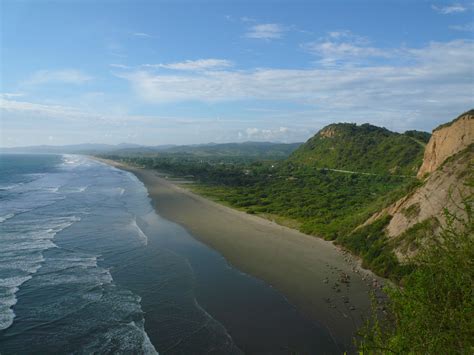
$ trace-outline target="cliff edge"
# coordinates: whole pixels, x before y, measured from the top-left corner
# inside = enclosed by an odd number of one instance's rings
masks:
[[[438,169],[445,160],[451,156],[467,148],[474,140],[474,110],[471,110],[463,114],[453,121],[439,127],[434,130],[425,150],[424,155],[423,162],[418,172],[417,177],[422,178]]]

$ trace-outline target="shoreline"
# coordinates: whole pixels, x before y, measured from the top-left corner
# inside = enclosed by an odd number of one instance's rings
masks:
[[[115,161],[92,157],[98,161],[132,173],[145,185],[154,208],[159,215],[181,225],[189,231],[192,236],[218,252],[233,266],[239,270],[262,280],[279,291],[293,305],[303,314],[328,329],[334,338],[347,349],[352,348],[352,339],[363,322],[370,314],[371,307],[369,294],[380,281],[385,282],[382,278],[375,276],[371,271],[361,268],[359,260],[333,243],[314,236],[307,235],[258,216],[248,214],[218,203],[196,194],[160,176],[158,172],[126,165]]]

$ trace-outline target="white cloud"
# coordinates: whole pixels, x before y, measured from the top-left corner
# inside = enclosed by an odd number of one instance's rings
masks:
[[[7,98],[21,97],[25,95],[24,93],[0,93],[0,98],[5,98],[9,99]]]
[[[469,32],[474,32],[474,23],[466,23],[468,24],[460,25],[453,25],[449,27],[450,29],[458,31]]]
[[[23,101],[19,101],[0,98],[0,110],[7,113],[23,112],[26,113],[34,113],[51,117],[61,117],[67,119],[71,117],[78,117],[83,116],[83,113],[76,109],[59,105],[49,105],[34,103]]]
[[[206,70],[213,69],[218,69],[223,68],[230,67],[234,64],[228,60],[220,59],[208,58],[210,59],[187,60],[183,62],[170,63],[166,64],[150,65],[144,65],[151,67],[159,67],[167,69],[177,70],[192,71]]]
[[[449,14],[461,13],[466,11],[467,7],[457,3],[454,4],[446,6],[440,6],[432,5],[432,9],[439,13],[444,15]]]
[[[345,31],[338,31],[330,32],[325,36],[316,41],[304,44],[303,48],[320,58],[319,63],[326,66],[332,66],[340,64],[360,64],[362,59],[375,58],[387,58],[392,55],[391,51],[374,47],[370,45],[370,42],[367,38],[353,34],[349,31],[343,30]]]
[[[50,104],[13,100],[0,96],[0,114],[4,122],[10,121],[15,122],[17,117],[37,120],[44,118],[47,123],[51,119],[57,119],[62,122],[102,123],[106,125],[123,125],[134,122],[143,124],[160,123],[167,125],[171,123],[181,125],[190,125],[209,124],[216,121],[213,119],[193,118],[187,117],[165,116],[132,115],[125,112],[113,114],[108,110],[105,114],[96,109],[90,110],[85,110],[82,105],[70,106],[55,104]],[[98,96],[102,96],[101,92],[89,93],[89,95]]]
[[[147,69],[167,69],[171,70],[192,71],[199,71],[214,70],[226,68],[233,66],[233,62],[228,60],[223,59],[207,58],[208,59],[188,60],[180,62],[170,63],[148,64],[143,64],[137,67],[130,66],[121,64],[109,64],[110,67],[121,69],[134,69],[138,68]]]
[[[16,117],[31,118],[44,118],[47,122],[51,119],[56,119],[63,122],[71,122],[76,121],[93,123],[116,124],[122,124],[125,122],[130,122],[137,121],[145,123],[150,123],[150,117],[142,116],[133,116],[124,114],[120,115],[114,115],[109,113],[103,114],[95,110],[91,111],[87,111],[82,108],[62,105],[37,103],[33,102],[12,100],[0,97],[0,114],[2,114],[2,119],[6,122],[11,120],[15,121]]]
[[[153,36],[147,33],[141,32],[135,32],[131,34],[136,37],[148,38],[152,38]]]
[[[245,36],[249,38],[262,39],[278,39],[282,37],[284,32],[285,32],[285,28],[278,24],[270,23],[268,24],[258,24],[250,27],[248,31]]]
[[[276,127],[264,128],[250,127],[243,130],[238,131],[236,137],[240,141],[271,141],[286,142],[303,141],[314,132],[306,128],[288,127]]]
[[[100,118],[102,115],[84,112],[77,108],[60,105],[44,104],[35,103],[24,101],[19,101],[2,98],[0,98],[0,111],[7,113],[24,113],[29,115],[33,114],[50,118],[60,118],[66,120],[78,120],[86,118]],[[5,115],[4,117],[5,121],[9,115]]]
[[[121,69],[131,69],[132,67],[122,64],[119,64],[113,63],[108,65],[111,67]]]
[[[86,74],[79,70],[71,69],[65,69],[63,70],[40,70],[34,73],[30,78],[23,82],[23,84],[28,85],[39,85],[53,83],[78,84],[82,84],[86,82],[90,81],[94,78]]]
[[[460,112],[472,106],[473,81],[474,41],[458,40],[445,43],[433,42],[423,48],[404,48],[399,50],[399,55],[403,56],[401,64],[375,64],[370,66],[350,67],[332,67],[320,69],[261,69],[245,71],[235,71],[225,70],[194,73],[166,74],[157,74],[144,70],[140,70],[116,74],[130,82],[135,92],[142,100],[152,103],[160,103],[186,101],[220,102],[236,100],[272,100],[308,104],[334,114],[338,113],[350,115],[383,111],[387,116],[398,117],[403,111],[407,116],[427,112],[439,115],[442,110]]]
[[[253,18],[245,16],[241,17],[240,16],[240,21],[246,23],[252,22],[256,22],[258,21]]]

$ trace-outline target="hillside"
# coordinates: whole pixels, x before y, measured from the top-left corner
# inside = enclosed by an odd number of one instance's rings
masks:
[[[426,149],[422,166],[417,176],[425,178],[421,186],[388,207],[375,214],[351,235],[360,234],[360,229],[367,229],[385,219],[387,223],[383,226],[382,232],[389,240],[388,247],[394,251],[398,259],[403,261],[414,255],[421,244],[429,243],[440,231],[446,224],[445,210],[448,210],[459,218],[463,218],[466,213],[463,204],[468,196],[472,205],[474,165],[474,117],[470,111],[451,122],[435,129]]]
[[[426,135],[421,132],[411,131],[407,134],[399,134],[386,129],[368,124],[359,125],[346,123],[338,123],[326,126],[293,153],[289,158],[293,162],[319,168],[340,169],[371,173],[407,175],[415,175],[421,163],[424,149],[422,142]]]
[[[200,145],[178,146],[167,149],[165,153],[176,153],[193,155],[206,157],[207,156],[242,156],[268,158],[286,158],[302,144],[300,143],[295,143],[287,144],[283,143],[261,142],[246,142],[242,143],[233,143],[211,144]]]

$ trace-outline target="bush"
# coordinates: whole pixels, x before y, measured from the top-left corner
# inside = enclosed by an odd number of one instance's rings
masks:
[[[472,354],[474,350],[474,295],[473,291],[474,277],[474,236],[472,202],[472,197],[465,201],[466,218],[462,218],[446,213],[447,225],[443,228],[439,238],[432,238],[432,243],[424,248],[414,259],[416,269],[404,279],[403,286],[392,286],[386,289],[389,296],[388,315],[383,321],[375,317],[362,331],[363,339],[358,345],[362,354]]]

